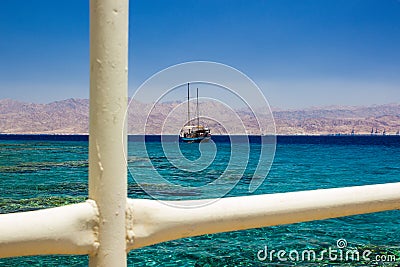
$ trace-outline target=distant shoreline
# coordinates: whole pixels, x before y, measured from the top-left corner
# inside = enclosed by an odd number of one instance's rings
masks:
[[[386,134],[394,135],[400,131],[400,103],[369,106],[354,106],[318,107],[299,110],[279,110],[273,111],[274,122],[268,121],[268,128],[262,128],[271,130],[273,126],[278,135],[305,136],[333,135],[338,134],[349,135],[353,132],[360,135],[370,135],[371,131],[379,135]],[[9,99],[0,99],[1,122],[0,133],[9,134],[37,134],[64,135],[87,134],[89,130],[89,99],[70,99],[39,105],[21,102]],[[131,110],[127,122],[128,132],[145,131],[149,133],[168,133],[177,134],[182,125],[182,113],[174,114],[177,103],[160,103],[157,108],[158,112],[150,116],[137,111]],[[240,109],[234,110],[240,122],[232,119],[231,115],[224,115],[224,108],[218,106],[210,105],[207,109],[209,114],[222,114],[218,121],[207,120],[203,121],[211,130],[212,135],[234,132],[256,134],[261,133],[260,124],[253,111]],[[137,107],[141,110],[151,110],[152,104],[137,103]],[[168,120],[172,122],[165,128],[161,122],[165,122],[171,112],[171,116]],[[140,124],[146,122],[145,126]]]
[[[265,135],[266,139],[261,138],[262,136],[251,135],[243,136],[249,138],[241,139],[237,139],[232,142],[259,144],[274,144],[275,142],[278,144],[311,144],[334,145],[377,145],[400,146],[400,135],[345,135],[276,135],[276,138],[269,138]],[[41,141],[46,142],[50,141],[59,142],[88,142],[89,138],[89,134],[0,134],[0,141]],[[163,139],[161,135],[129,135],[127,139],[131,142],[139,141],[154,142],[158,143],[162,141],[165,142],[177,142],[177,135],[162,135],[167,138]],[[213,135],[212,140],[216,143],[232,143],[229,135]]]
[[[275,136],[291,136],[289,137],[302,136],[310,137],[317,136],[338,136],[336,137],[343,136],[365,136],[371,137],[394,136],[400,136],[400,134],[395,134],[391,133],[385,134],[345,134],[341,133],[325,134],[317,134],[311,133],[309,134],[275,134]],[[89,136],[89,133],[0,133],[0,137],[3,136],[52,136],[56,137],[58,136],[62,137],[75,136]],[[239,134],[214,134],[211,136],[269,136],[267,135],[257,135],[251,134],[247,135]],[[164,135],[156,134],[148,134],[144,135],[136,134],[128,134],[128,136],[178,136],[176,135],[168,134]]]

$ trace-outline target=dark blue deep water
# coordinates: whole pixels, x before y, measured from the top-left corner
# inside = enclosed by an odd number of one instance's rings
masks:
[[[128,266],[337,266],[400,266],[400,212],[396,210],[341,218],[201,236],[166,242],[130,252],[128,258]],[[400,136],[278,136],[275,157],[268,176],[253,194],[263,194],[382,183],[400,182]],[[26,211],[57,206],[83,201],[87,198],[88,154],[87,136],[0,135],[0,213]],[[146,153],[137,150],[141,137],[130,137],[128,156],[128,166],[131,171],[128,178],[128,194],[130,198],[190,199],[212,197],[215,189],[203,191],[203,187],[219,178],[227,168],[232,149],[228,137],[213,136],[213,142],[200,148],[198,144],[178,144],[182,158],[174,154],[167,159],[158,136],[148,136],[145,143]],[[346,239],[348,249],[368,250],[372,251],[371,257],[384,254],[388,261],[344,260],[326,258],[314,261],[281,261],[276,257],[262,261],[257,258],[257,252],[265,248],[286,251],[311,249],[318,252],[328,248],[337,248],[338,239]],[[250,160],[243,170],[236,171],[235,166],[227,174],[238,183],[224,196],[252,195],[247,189],[255,171],[261,149],[260,138],[252,136],[249,147],[239,144],[239,149],[250,149]],[[87,256],[38,256],[0,259],[0,266],[86,266],[88,262]],[[196,173],[178,167],[181,159],[192,161],[198,160],[206,149],[215,149],[216,153],[211,164]],[[154,179],[154,171],[171,184],[192,188],[187,191],[171,191],[167,186]],[[136,182],[138,177],[149,177],[143,185],[153,194],[149,195]],[[164,148],[175,144],[171,140]]]

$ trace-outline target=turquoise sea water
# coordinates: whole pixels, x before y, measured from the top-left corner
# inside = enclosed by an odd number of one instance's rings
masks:
[[[202,236],[166,242],[130,252],[128,258],[128,266],[330,266],[400,266],[400,211],[395,211],[384,212],[318,221]],[[394,182],[400,182],[400,137],[330,137],[326,139],[315,137],[290,137],[278,139],[275,158],[267,178],[254,194],[266,194],[304,190]],[[34,210],[83,201],[87,196],[88,154],[88,143],[84,141],[12,140],[2,140],[0,144],[0,213]],[[215,142],[217,152],[212,165],[196,173],[191,173],[176,167],[165,158],[160,143],[156,140],[147,143],[148,156],[134,152],[135,142],[130,142],[128,162],[131,171],[128,178],[128,193],[130,198],[150,198],[133,179],[135,175],[146,175],[153,165],[158,173],[172,183],[187,186],[191,186],[195,189],[185,192],[172,192],[151,179],[145,185],[158,197],[167,199],[204,198],[213,193],[200,188],[216,179],[226,170],[231,151],[230,144],[222,140]],[[281,261],[276,257],[262,261],[257,258],[257,253],[265,248],[286,251],[312,249],[318,252],[329,248],[336,249],[338,239],[346,239],[348,249],[372,250],[371,256],[378,255],[394,256],[395,262],[388,262],[321,259],[317,261]],[[87,266],[87,256],[39,256],[0,259],[0,266]],[[235,168],[230,174],[238,183],[226,196],[249,195],[248,188],[257,160],[257,154],[261,145],[255,140],[250,146],[251,160],[243,174],[235,173]],[[180,148],[183,155],[190,160],[195,160],[201,155],[196,144],[182,144]]]

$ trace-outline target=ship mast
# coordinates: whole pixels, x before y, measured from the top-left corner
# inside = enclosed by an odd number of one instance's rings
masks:
[[[189,102],[190,98],[189,93],[189,83],[187,83],[187,108],[188,116],[188,120],[187,124],[190,125],[190,112],[189,107],[190,109]]]
[[[198,104],[199,106],[198,97],[198,87],[196,92],[197,94],[197,104],[196,108],[197,118],[197,127],[199,130],[199,108]]]

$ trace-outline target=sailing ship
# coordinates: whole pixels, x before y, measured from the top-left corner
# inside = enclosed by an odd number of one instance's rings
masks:
[[[191,123],[192,121],[190,117],[190,85],[188,82],[187,87],[187,112],[188,118],[187,125],[186,125],[181,129],[179,137],[182,142],[191,143],[195,143],[206,142],[210,140],[211,136],[210,129],[201,125],[200,124],[199,110],[198,93],[198,89],[197,87],[196,110],[196,119],[197,123],[196,125],[192,125]]]

